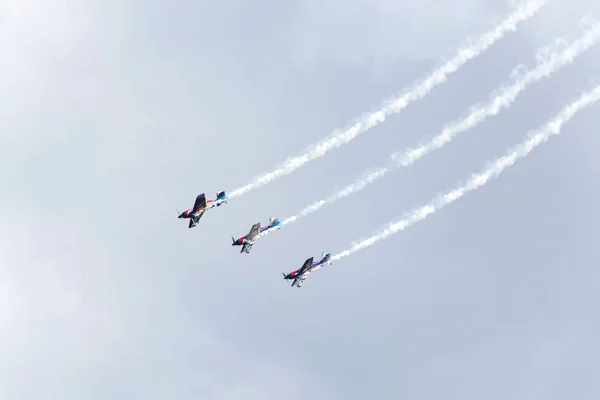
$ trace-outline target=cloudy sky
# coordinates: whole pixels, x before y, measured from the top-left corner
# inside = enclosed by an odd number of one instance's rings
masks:
[[[541,125],[598,79],[600,43],[556,74],[528,88],[511,107],[407,169],[392,173],[359,193],[295,223],[257,243],[249,255],[231,247],[230,236],[245,235],[252,224],[276,216],[283,219],[350,182],[365,169],[381,164],[391,152],[421,143],[507,81],[516,64],[535,65],[535,50],[565,35],[576,34],[581,17],[600,17],[600,5],[591,0],[553,1],[418,102],[358,139],[297,171],[206,214],[194,230],[175,213],[191,206],[197,194],[236,189],[412,84],[449,57],[467,36],[478,36],[511,12],[510,4],[499,0],[413,1],[367,0],[245,1],[82,1],[0,0],[0,398],[20,400],[189,399],[331,399],[596,400],[600,395],[597,343],[600,253],[597,249],[598,212],[598,106],[583,110],[555,137],[491,183],[413,227],[310,276],[301,289],[291,288],[281,277],[323,251],[335,253],[453,185],[521,141],[526,132]]]

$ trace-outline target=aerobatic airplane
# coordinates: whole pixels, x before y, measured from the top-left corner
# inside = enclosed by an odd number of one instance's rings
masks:
[[[196,225],[204,213],[206,211],[212,208],[217,207],[227,202],[228,197],[226,195],[224,191],[216,194],[216,200],[206,200],[205,194],[203,193],[197,196],[193,208],[187,210],[179,214],[178,218],[190,218],[189,228],[196,226]]]
[[[288,274],[283,273],[284,279],[288,280],[293,279],[295,280],[291,283],[292,288],[295,285],[300,288],[306,278],[311,272],[315,271],[320,268],[327,263],[331,265],[331,257],[330,253],[323,252],[321,261],[313,262],[313,257],[306,260],[302,267]]]
[[[240,253],[244,252],[249,253],[253,245],[260,237],[265,235],[269,233],[273,228],[281,229],[280,222],[277,218],[271,217],[267,226],[261,227],[259,222],[253,225],[247,235],[241,237],[236,240],[232,236],[232,246],[242,246]]]

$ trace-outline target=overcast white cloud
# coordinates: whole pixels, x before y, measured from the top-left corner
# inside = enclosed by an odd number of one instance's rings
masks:
[[[245,234],[254,222],[287,216],[345,184],[367,166],[381,164],[392,149],[405,148],[433,135],[500,84],[516,64],[534,65],[535,49],[573,31],[583,16],[599,17],[600,7],[593,1],[549,2],[541,11],[425,97],[367,135],[284,178],[207,213],[194,230],[176,218],[176,208],[190,207],[196,195],[236,188],[423,77],[468,36],[476,37],[511,12],[504,1],[412,2],[365,1],[251,2],[79,1],[4,0],[0,2],[0,258],[0,398],[12,399],[278,399],[451,398],[474,399],[597,399],[600,394],[595,363],[600,351],[593,334],[599,327],[594,306],[598,301],[597,203],[597,107],[584,110],[555,138],[488,185],[408,230],[311,275],[300,290],[290,288],[280,277],[322,251],[338,252],[399,214],[422,204],[517,144],[525,133],[552,117],[596,76],[600,59],[595,47],[551,77],[526,90],[508,110],[409,169],[372,184],[369,188],[258,242],[249,256],[230,246],[229,237]]]

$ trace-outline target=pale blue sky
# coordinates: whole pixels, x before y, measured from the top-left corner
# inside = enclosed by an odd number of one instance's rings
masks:
[[[413,165],[256,243],[250,255],[231,247],[230,236],[244,235],[253,223],[276,216],[282,219],[352,181],[364,169],[382,164],[389,154],[438,134],[443,125],[462,116],[469,105],[486,100],[520,62],[533,67],[535,49],[576,31],[579,18],[600,15],[600,6],[592,1],[549,2],[538,14],[472,61],[421,100],[353,142],[291,174],[207,213],[193,230],[175,212],[191,206],[197,193],[233,190],[349,122],[427,74],[469,35],[477,36],[511,12],[505,1],[460,0],[445,8],[436,1],[333,0],[301,2],[113,1],[47,2],[39,0],[5,0],[0,3],[0,273],[0,398],[13,400],[70,399],[331,399],[596,400],[600,395],[597,361],[599,255],[596,246],[598,218],[598,106],[581,111],[557,136],[489,184],[406,231],[311,275],[301,289],[292,288],[280,277],[325,250],[334,253],[457,183],[520,141],[528,130],[539,127],[597,78],[600,46],[593,47],[573,64],[526,90],[513,106]]]

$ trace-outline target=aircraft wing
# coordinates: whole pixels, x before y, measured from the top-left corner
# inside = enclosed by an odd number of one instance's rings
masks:
[[[298,276],[300,277],[295,278],[294,282],[292,284],[292,288],[294,285],[299,288],[303,285],[304,281],[306,278],[302,276]]]
[[[254,241],[259,235],[260,226],[260,222],[255,224],[251,227],[251,228],[246,238],[247,241]]]
[[[307,259],[303,265],[298,273],[298,276],[300,276],[304,273],[305,273],[307,269],[309,269],[312,265],[313,261],[313,257],[312,257],[308,259]]]
[[[189,227],[190,228],[192,228],[197,225],[197,224],[202,216],[203,216],[204,212],[203,210],[198,216],[190,218]]]
[[[206,207],[206,198],[204,193],[203,193],[199,195],[198,195],[195,201],[195,202],[192,213],[196,213],[201,209],[205,209]]]
[[[240,252],[241,253],[245,252],[246,253],[250,253],[250,251],[253,245],[253,243],[244,243]]]

